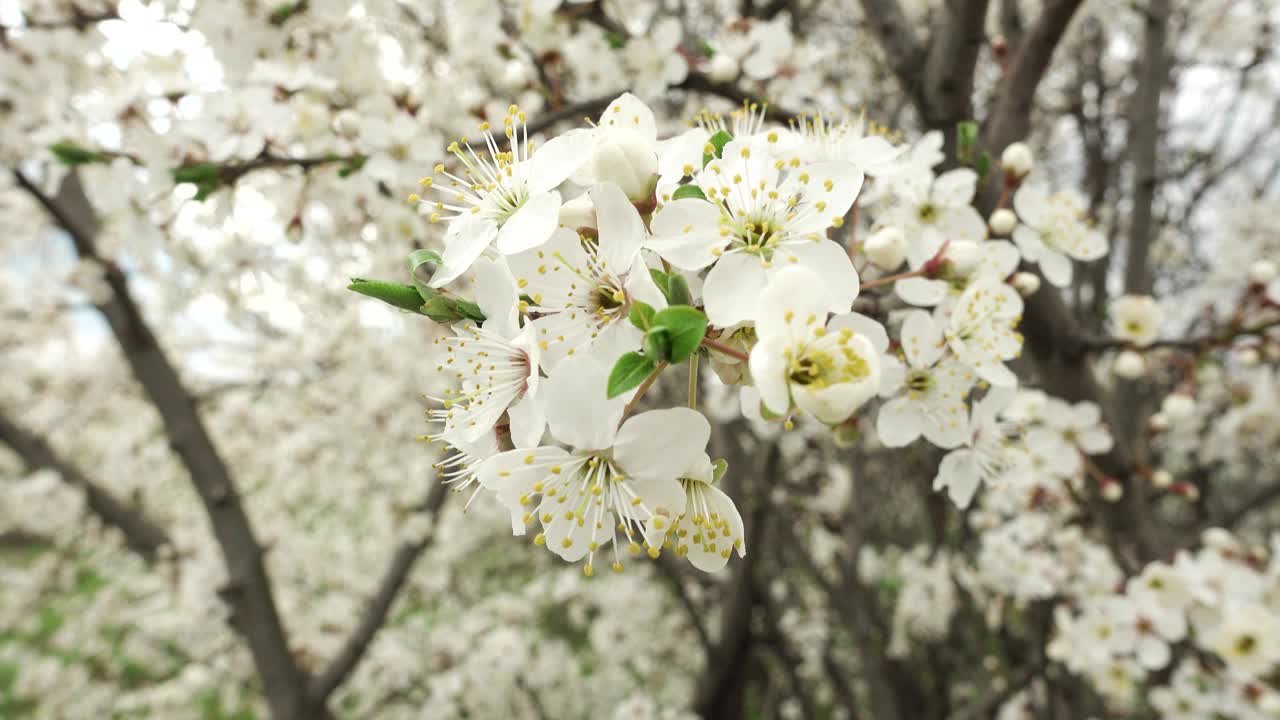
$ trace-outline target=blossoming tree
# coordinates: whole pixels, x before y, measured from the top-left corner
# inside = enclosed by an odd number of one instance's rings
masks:
[[[569,0],[281,2],[25,0],[0,4],[3,379],[0,394],[0,716],[22,718],[777,717],[794,718],[1280,718],[1280,311],[1275,10],[1266,3],[1092,0],[616,2]]]

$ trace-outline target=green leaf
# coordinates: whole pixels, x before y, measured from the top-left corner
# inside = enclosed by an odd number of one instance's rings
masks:
[[[191,183],[199,185],[212,182],[217,183],[220,166],[214,163],[203,162],[184,165],[173,169],[172,174],[175,183]]]
[[[716,52],[715,48],[705,41],[698,41],[697,48],[704,57],[708,59],[713,58]]]
[[[973,156],[973,151],[977,141],[978,131],[978,126],[976,122],[972,121],[962,121],[957,124],[957,155],[959,160],[963,162],[968,162]]]
[[[651,267],[650,272],[652,280],[667,300],[669,305],[688,305],[691,301],[691,293],[687,281],[677,272],[668,273]]]
[[[340,167],[337,174],[341,178],[346,178],[362,169],[368,157],[362,154],[357,154],[344,162]]]
[[[426,249],[418,249],[409,254],[407,261],[408,269],[413,283],[425,297],[435,294],[428,286],[435,269],[434,265],[438,265],[442,260],[440,255],[434,251]]]
[[[304,9],[306,5],[305,0],[299,0],[295,2],[287,2],[281,3],[274,7],[269,17],[269,22],[274,25],[278,26],[283,24],[291,17],[300,11]]]
[[[461,319],[461,315],[453,300],[444,296],[434,294],[423,302],[419,309],[420,313],[425,315],[435,322],[444,323],[452,323]]]
[[[980,183],[989,174],[992,164],[991,156],[985,149],[979,156],[975,163],[975,169],[978,175]]]
[[[608,380],[607,396],[611,399],[640,385],[656,368],[655,361],[636,352],[629,352],[622,355],[611,370]]]
[[[652,306],[640,301],[633,301],[629,311],[629,319],[632,325],[639,329],[647,332],[653,324],[653,319],[656,312]]]
[[[722,155],[724,146],[734,138],[728,131],[720,130],[709,138],[708,143],[713,149],[712,153],[704,153],[703,158],[703,167],[713,159],[719,159]]]
[[[105,157],[102,153],[85,148],[72,143],[62,142],[50,145],[48,149],[60,163],[70,166],[74,166],[105,161]]]
[[[401,309],[416,312],[421,312],[425,300],[414,286],[382,281],[353,278],[347,289],[372,298],[377,299]]]
[[[670,305],[689,305],[691,302],[691,292],[687,280],[679,273],[673,271],[667,275],[667,282],[663,291]]]
[[[689,198],[706,199],[705,194],[699,186],[695,184],[688,184],[679,187],[672,195],[672,199],[680,199]]]
[[[713,461],[713,473],[712,484],[717,484],[727,472],[728,464],[726,460],[722,458],[718,458]]]
[[[706,315],[694,308],[686,305],[675,305],[658,312],[654,318],[655,327],[664,327],[669,334],[671,343],[670,354],[671,362],[676,363],[683,361],[696,352],[705,334],[707,323]]]
[[[613,31],[605,33],[605,38],[611,49],[622,49],[627,43],[628,39],[627,35],[620,32]]]
[[[645,334],[642,341],[642,348],[645,355],[656,361],[671,361],[672,339],[669,329],[660,325],[654,325]]]
[[[460,316],[465,319],[469,319],[478,323],[482,323],[486,320],[486,316],[476,303],[460,298],[455,298],[453,302]]]

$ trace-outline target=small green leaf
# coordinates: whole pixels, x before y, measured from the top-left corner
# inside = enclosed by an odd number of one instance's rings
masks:
[[[962,121],[957,124],[957,153],[958,159],[962,162],[969,162],[973,155],[973,151],[977,141],[978,131],[978,126],[976,122],[972,121]]]
[[[713,147],[713,153],[704,153],[703,160],[703,167],[713,159],[719,159],[722,155],[724,146],[734,138],[728,131],[720,130],[710,137],[707,143]]]
[[[359,278],[353,278],[347,289],[372,298],[377,299],[401,309],[420,313],[425,300],[414,286]]]
[[[692,302],[691,293],[687,280],[679,273],[673,271],[667,275],[667,281],[666,285],[663,289],[665,295],[670,305],[688,305]]]
[[[214,163],[203,162],[184,165],[173,169],[172,174],[175,183],[191,183],[199,185],[217,182],[220,166]]]
[[[670,360],[674,363],[681,362],[697,351],[706,332],[707,318],[703,313],[688,305],[675,305],[658,312],[654,318],[655,327],[665,327],[670,337]]]
[[[990,154],[984,150],[979,156],[975,163],[975,169],[979,178],[979,182],[985,179],[991,169],[992,163]]]
[[[269,17],[269,22],[273,25],[279,26],[283,24],[291,17],[305,8],[306,4],[304,0],[299,0],[295,2],[283,2],[274,7]]]
[[[424,300],[418,311],[436,322],[445,324],[455,322],[461,319],[461,314],[452,299],[436,294]]]
[[[728,464],[726,460],[722,458],[718,458],[713,461],[713,473],[712,484],[718,484],[728,470]]]
[[[716,52],[715,48],[705,41],[699,41],[697,47],[700,53],[707,59],[713,58]]]
[[[105,161],[105,157],[102,153],[85,148],[72,143],[60,142],[49,146],[50,151],[61,164],[73,166]]]
[[[362,154],[357,154],[344,162],[338,171],[339,178],[346,178],[362,169],[368,157]]]
[[[672,196],[673,199],[683,199],[688,198],[707,199],[701,188],[695,184],[687,184],[676,189]]]
[[[478,323],[483,323],[486,318],[479,306],[475,303],[461,298],[454,298],[454,304],[460,316],[465,319],[469,319]]]
[[[646,333],[643,338],[642,347],[645,355],[656,361],[670,361],[672,352],[672,339],[669,329],[660,325],[653,325]]]
[[[407,262],[410,275],[415,286],[421,291],[430,291],[430,295],[435,293],[429,289],[429,283],[437,265],[441,262],[441,256],[433,250],[419,249],[409,254]],[[424,297],[428,296],[429,292],[423,292]]]
[[[605,34],[605,38],[611,49],[621,49],[627,44],[628,38],[625,33],[611,31]]]
[[[611,370],[608,380],[607,396],[611,399],[640,385],[656,368],[655,361],[636,352],[629,352],[622,355]]]
[[[653,324],[653,319],[656,312],[652,306],[640,301],[633,301],[629,311],[629,319],[632,325],[643,331],[648,331]]]

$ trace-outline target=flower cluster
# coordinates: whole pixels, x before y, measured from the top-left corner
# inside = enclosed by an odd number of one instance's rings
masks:
[[[1023,224],[1011,230],[1017,244],[993,239],[973,205],[982,176],[973,168],[933,172],[942,159],[936,134],[909,148],[891,141],[864,121],[806,117],[775,125],[766,106],[749,103],[727,116],[703,111],[693,127],[661,141],[652,109],[628,93],[608,105],[596,122],[538,144],[529,136],[526,114],[512,105],[503,116],[501,134],[482,122],[479,141],[464,138],[448,146],[454,165],[439,164],[410,200],[429,221],[447,224],[442,251],[418,251],[409,261],[425,315],[454,324],[436,367],[458,383],[431,415],[437,426],[430,438],[450,445],[452,456],[442,465],[455,488],[492,494],[509,509],[517,536],[537,525],[534,541],[593,574],[599,556],[620,572],[624,556],[672,550],[706,571],[721,568],[733,552],[745,554],[744,524],[730,496],[717,486],[725,467],[708,459],[709,422],[696,408],[698,357],[706,356],[722,380],[739,386],[746,412],[791,428],[802,417],[837,430],[855,427],[878,406],[873,426],[885,447],[904,447],[920,437],[949,452],[934,484],[965,508],[983,483],[1002,479],[1037,451],[1057,468],[1080,463],[1075,453],[1106,449],[1061,439],[1098,419],[1069,413],[1062,428],[1017,440],[998,417],[1018,384],[1006,363],[1020,355],[1022,296],[1011,281],[1021,259],[1036,260],[1069,277],[1070,258],[1093,259],[1105,250],[1071,198],[1023,186],[1013,198]],[[663,371],[676,363],[690,363],[690,407],[631,413]],[[854,310],[863,291],[889,290],[914,309],[884,313],[873,295],[865,313]],[[867,240],[857,240],[859,202],[871,219]],[[1004,176],[1007,190],[1021,188],[1025,170]]]

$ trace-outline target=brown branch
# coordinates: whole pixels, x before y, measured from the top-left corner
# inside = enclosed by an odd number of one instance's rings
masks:
[[[691,71],[684,81],[673,87],[689,91],[704,93],[717,96],[736,103],[753,103],[758,102],[762,107],[766,118],[782,124],[801,115],[797,112],[771,103],[755,96],[732,83],[718,82],[699,72]]]
[[[689,623],[697,635],[706,655],[707,661],[711,663],[717,650],[703,621],[703,614],[694,603],[684,586],[681,570],[673,555],[663,554],[657,562],[658,570],[671,587],[679,603],[686,613]]]
[[[47,195],[17,169],[12,172],[19,186],[39,202],[71,238],[79,257],[96,260],[103,265],[105,278],[112,291],[110,298],[96,306],[108,323],[134,375],[161,416],[168,441],[187,470],[205,508],[228,570],[228,581],[219,593],[232,609],[232,625],[246,640],[273,717],[283,720],[306,717],[326,717],[326,710],[306,707],[306,674],[296,663],[281,622],[263,560],[263,549],[257,540],[228,471],[177,372],[146,321],[120,266],[96,253],[96,218],[75,172],[67,174],[57,197]]]
[[[1164,339],[1155,341],[1151,345],[1141,348],[1132,348],[1141,352],[1159,349],[1173,349],[1191,352],[1201,352],[1216,347],[1229,345],[1237,338],[1263,335],[1273,329],[1280,328],[1280,319],[1274,319],[1257,325],[1232,329],[1219,333],[1213,333],[1185,338]],[[1079,341],[1081,350],[1085,352],[1094,352],[1130,348],[1132,343],[1122,338],[1100,337],[1081,337]]]
[[[76,467],[59,456],[45,440],[21,427],[5,414],[0,411],[0,441],[10,446],[29,469],[48,469],[57,472],[65,482],[84,491],[88,509],[107,524],[119,530],[130,548],[148,560],[154,560],[160,548],[171,543],[165,531],[139,511],[129,507],[106,490],[93,483]]]
[[[380,629],[384,627],[391,608],[407,581],[417,561],[434,540],[434,530],[422,538],[401,544],[393,555],[391,561],[356,628],[332,661],[311,683],[309,695],[314,706],[323,706],[332,693],[345,681],[360,663]],[[446,486],[441,483],[434,484],[418,511],[430,516],[434,523],[448,494]]]
[[[1008,144],[1023,139],[1029,134],[1034,97],[1041,80],[1048,68],[1053,54],[1071,21],[1084,0],[1048,0],[1040,15],[1019,45],[1008,72],[1002,82],[985,131],[985,147],[996,158]],[[992,173],[994,181],[998,173]]]

